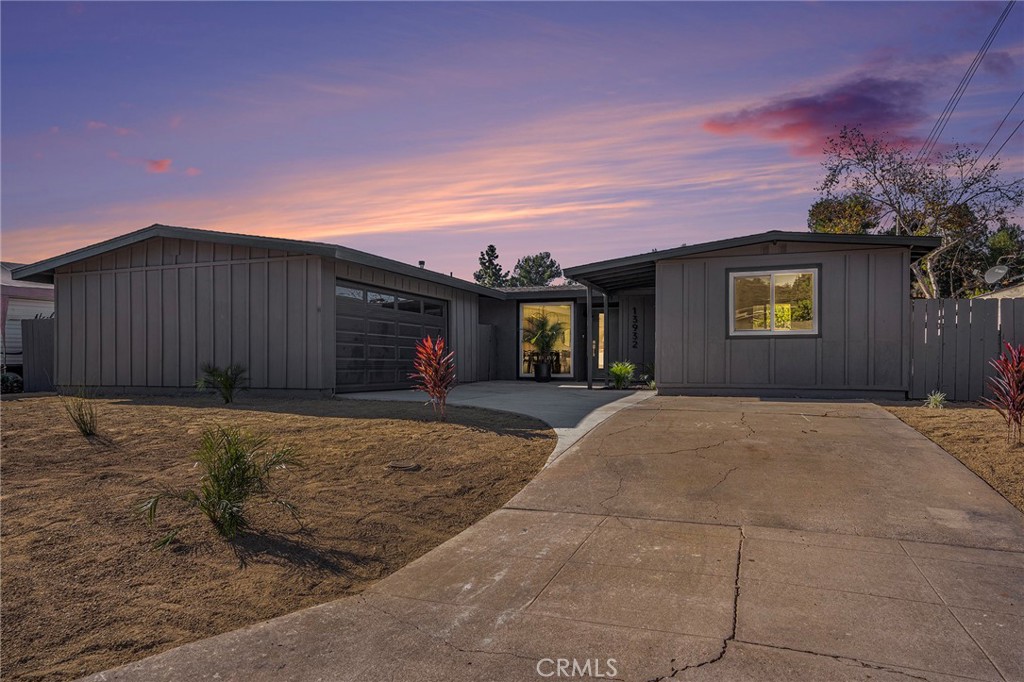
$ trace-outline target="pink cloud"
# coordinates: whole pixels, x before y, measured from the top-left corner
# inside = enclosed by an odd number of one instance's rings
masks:
[[[95,131],[108,130],[113,132],[118,135],[123,136],[134,135],[138,132],[130,128],[112,125],[102,121],[94,120],[90,120],[86,122],[86,129],[90,131]]]
[[[194,177],[202,174],[201,169],[194,167],[189,167],[185,169],[184,174],[190,177]]]
[[[169,172],[171,169],[172,159],[164,158],[165,159],[146,160],[146,169],[148,173],[161,174]]]
[[[168,124],[171,129],[177,129],[181,124],[184,118],[180,115],[173,115],[170,120]]]
[[[826,138],[835,134],[843,126],[858,126],[867,134],[885,134],[899,142],[911,143],[910,130],[924,119],[924,88],[920,83],[908,80],[862,77],[838,84],[820,93],[782,98],[763,105],[715,116],[705,121],[703,127],[706,131],[719,135],[747,135],[765,140],[789,143],[791,152],[797,156],[811,156],[820,154]]]

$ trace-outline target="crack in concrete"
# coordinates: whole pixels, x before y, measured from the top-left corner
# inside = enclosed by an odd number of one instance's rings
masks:
[[[760,647],[806,654],[828,658],[841,662],[855,664],[865,668],[898,674],[910,679],[927,680],[928,678],[915,675],[904,671],[873,663],[867,662],[854,658],[803,650],[781,646],[756,643],[738,639],[736,635],[738,615],[738,606],[741,595],[741,584],[740,580],[744,543],[746,539],[745,531],[741,526],[740,531],[740,541],[737,555],[732,610],[732,617],[729,634],[723,639],[719,652],[714,656],[698,663],[687,664],[681,667],[675,667],[675,659],[670,659],[670,672],[666,675],[652,678],[647,682],[663,682],[667,680],[674,679],[681,673],[686,671],[716,664],[724,659],[731,644],[738,643],[747,644]]]
[[[741,467],[737,465],[729,469],[721,478],[721,479],[712,486],[707,491],[709,495],[727,480],[731,474]]]
[[[880,664],[867,662],[855,658],[832,654],[828,654],[778,645],[772,645],[742,640],[735,640],[736,642],[762,648],[805,654],[834,660],[838,662],[852,664],[869,669],[882,671],[896,674],[907,677],[911,679],[928,681],[929,678],[912,674],[908,672]]]
[[[608,511],[607,505],[621,493],[625,476],[619,474],[617,486],[615,492],[605,498],[599,502],[599,505],[603,510]]]
[[[950,606],[946,599],[940,592],[921,568],[914,556],[907,550],[902,540],[899,545],[921,576],[941,601],[943,605],[967,636],[979,649],[999,676],[1005,680],[1006,678],[1002,671],[988,652],[967,628]]]
[[[684,453],[698,453],[717,448],[727,443],[742,440],[756,434],[756,430],[746,422],[747,413],[740,413],[740,422],[747,431],[745,435],[737,437],[728,437],[711,444],[664,451],[626,452],[619,454],[605,454],[604,449],[604,441],[613,435],[643,426],[648,425],[653,418],[641,425],[636,425],[625,428],[602,437],[600,443],[596,446],[594,454],[588,456],[595,458],[608,459],[673,455]],[[655,414],[661,411],[656,409]]]
[[[439,641],[447,647],[455,651],[466,654],[477,654],[510,657],[536,663],[537,658],[526,656],[509,651],[504,651],[464,648],[458,646],[442,635],[426,630],[415,623],[407,620],[375,603],[365,598],[362,603],[404,625],[408,626],[425,635],[432,640]]]
[[[721,660],[725,656],[730,642],[735,640],[737,624],[738,602],[740,594],[740,573],[743,551],[743,545],[745,538],[745,532],[741,526],[740,531],[740,539],[736,561],[731,622],[729,634],[723,639],[722,645],[717,655],[707,660],[697,664],[688,664],[680,668],[674,668],[675,659],[670,660],[671,672],[667,675],[650,679],[648,682],[662,682],[668,679],[673,679],[681,672],[714,664]]]

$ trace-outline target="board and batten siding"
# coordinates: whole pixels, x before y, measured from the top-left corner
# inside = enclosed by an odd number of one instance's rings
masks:
[[[617,295],[619,313],[610,328],[613,343],[609,344],[609,364],[622,360],[631,362],[636,366],[638,374],[645,372],[645,368],[655,362],[655,295],[651,294],[637,294],[624,293]]]
[[[481,346],[479,326],[479,296],[475,293],[374,267],[342,260],[333,261],[336,279],[343,279],[394,291],[410,293],[446,301],[448,305],[448,326],[447,341],[455,354],[457,380],[461,383],[477,382],[478,356]],[[334,320],[333,296],[328,318]]]
[[[247,366],[251,389],[323,390],[333,388],[333,325],[326,335],[321,311],[328,300],[333,311],[334,278],[325,278],[322,258],[303,254],[203,241],[156,237],[58,268],[56,274],[57,385],[151,389],[194,387],[204,362],[224,366],[237,362]],[[327,364],[330,368],[330,383],[325,383]]]
[[[666,393],[700,393],[758,391],[817,394],[895,393],[908,391],[910,340],[910,275],[908,250],[900,248],[812,249],[792,244],[769,247],[759,254],[727,252],[706,256],[662,261],[657,264],[656,332],[657,342],[655,370],[659,391]],[[728,270],[785,268],[812,264],[820,266],[818,336],[809,338],[762,337],[728,338]]]

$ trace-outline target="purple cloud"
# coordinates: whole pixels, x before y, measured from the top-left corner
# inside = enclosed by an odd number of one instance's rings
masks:
[[[989,52],[981,64],[981,68],[988,73],[1000,77],[1007,77],[1013,75],[1017,67],[1016,63],[1011,55],[1005,51]]]
[[[843,126],[858,126],[867,134],[885,134],[896,142],[913,142],[908,132],[926,117],[923,106],[924,88],[921,83],[903,79],[862,77],[841,83],[818,94],[788,97],[760,106],[723,114],[708,119],[703,126],[706,131],[721,135],[744,134],[763,139],[789,143],[791,151],[796,156],[820,155],[825,140]]]

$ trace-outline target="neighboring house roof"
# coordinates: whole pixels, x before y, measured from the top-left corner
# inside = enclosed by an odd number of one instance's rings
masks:
[[[0,285],[2,285],[6,294],[8,291],[32,289],[37,291],[31,292],[30,298],[46,298],[49,291],[49,298],[52,299],[52,284],[26,281],[15,281],[12,274],[13,270],[24,266],[24,264],[4,261],[0,262]]]
[[[1007,287],[1001,289],[977,296],[975,298],[991,299],[1014,298],[1024,298],[1024,283],[1019,284]]]
[[[156,237],[174,238],[280,250],[339,259],[381,269],[496,298],[504,298],[499,291],[426,269],[343,246],[327,243],[231,233],[183,227],[155,224],[145,228],[29,265],[16,268],[12,274],[16,280],[52,284],[56,268]]]
[[[941,244],[939,237],[921,237],[886,235],[859,235],[782,231],[775,230],[762,233],[657,251],[566,268],[564,272],[566,277],[588,283],[600,289],[616,289],[654,285],[655,263],[661,260],[696,255],[728,249],[771,242],[802,242],[836,244],[846,244],[852,246],[898,246],[910,248],[912,258],[920,258]]]

